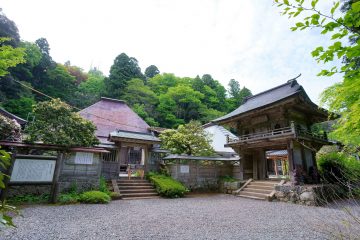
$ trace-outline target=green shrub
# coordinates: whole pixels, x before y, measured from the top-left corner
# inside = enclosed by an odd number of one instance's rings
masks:
[[[219,177],[219,181],[224,182],[235,182],[238,180],[233,177],[228,175],[224,175],[226,176],[221,176]]]
[[[319,171],[323,179],[327,182],[331,183],[335,183],[344,182],[342,183],[350,182],[359,181],[360,175],[360,162],[353,157],[340,152],[333,152],[324,154],[318,156],[317,162]]]
[[[120,199],[121,198],[121,194],[117,192],[110,192],[109,197],[110,195],[111,199]]]
[[[80,196],[79,194],[73,192],[71,193],[66,193],[60,194],[59,199],[58,197],[58,202],[62,204],[74,204],[79,202]]]
[[[99,191],[89,191],[82,193],[79,198],[80,202],[87,203],[109,203],[111,199],[109,195],[103,192]]]
[[[107,185],[106,181],[104,177],[100,177],[99,186],[99,191],[100,191],[107,194],[108,195],[110,195],[110,192]]]
[[[174,198],[183,197],[186,192],[188,192],[188,189],[181,183],[171,178],[171,177],[150,172],[147,176],[150,181],[155,185],[157,191],[161,196],[170,198]]]
[[[9,203],[17,205],[22,204],[32,204],[47,203],[49,200],[49,194],[36,195],[30,194],[23,194],[25,195],[20,195],[8,198],[7,201]]]

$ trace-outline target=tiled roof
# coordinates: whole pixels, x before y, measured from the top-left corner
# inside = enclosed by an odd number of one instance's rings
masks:
[[[13,120],[15,120],[19,123],[18,124],[22,125],[26,123],[27,123],[27,121],[9,112],[4,109],[0,108],[0,114],[4,116]]]
[[[97,126],[96,135],[101,141],[109,136],[109,134],[117,130],[131,131],[135,132],[144,133],[148,133],[149,125],[128,106],[125,101],[107,98],[101,98],[100,101],[80,111],[79,114],[86,119],[90,120]]]
[[[165,160],[174,160],[178,159],[185,160],[193,160],[204,161],[202,160],[211,161],[238,161],[240,158],[238,156],[224,157],[209,157],[205,156],[205,157],[200,156],[182,155],[176,154],[172,154],[163,158]]]
[[[213,122],[218,122],[223,121],[244,113],[272,104],[297,94],[302,93],[310,100],[307,96],[302,86],[298,84],[296,80],[290,80],[286,83],[281,85],[260,93],[252,96],[245,99],[245,102],[241,105],[235,110],[224,116],[213,120]]]
[[[119,130],[110,133],[110,138],[116,138],[131,139],[144,141],[155,142],[160,142],[160,140],[156,137],[149,133],[143,133],[127,131]]]

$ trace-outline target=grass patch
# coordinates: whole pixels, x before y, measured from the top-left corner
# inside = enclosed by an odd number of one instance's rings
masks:
[[[227,175],[223,176],[220,176],[219,179],[220,182],[234,182],[238,181],[238,180],[231,176]]]
[[[188,190],[183,184],[179,182],[168,176],[150,172],[147,176],[150,181],[155,185],[156,189],[156,190],[161,196],[169,198],[176,198],[183,197]]]
[[[79,198],[79,201],[83,203],[101,203],[101,204],[105,203],[109,203],[111,200],[110,196],[107,194],[103,192],[99,191],[88,191],[82,193]]]
[[[20,195],[11,197],[7,199],[7,203],[14,205],[29,204],[35,204],[48,203],[49,199],[49,194],[34,195],[32,194],[23,194],[25,195]]]

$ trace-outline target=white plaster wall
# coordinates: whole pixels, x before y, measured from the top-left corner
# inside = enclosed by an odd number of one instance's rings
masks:
[[[222,152],[235,153],[233,149],[229,147],[224,147],[224,146],[226,143],[226,134],[223,132],[219,126],[213,125],[215,126],[210,126],[204,129],[207,133],[211,134],[211,139],[213,140],[211,144],[212,146],[216,152]]]

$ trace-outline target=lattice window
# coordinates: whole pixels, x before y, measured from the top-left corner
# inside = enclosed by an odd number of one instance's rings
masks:
[[[128,163],[131,164],[139,164],[141,163],[142,153],[142,149],[140,148],[141,149],[135,148],[130,148],[128,154]]]
[[[110,152],[108,153],[102,153],[102,160],[108,162],[117,162],[118,160],[117,156],[118,152],[118,150],[110,150]]]

